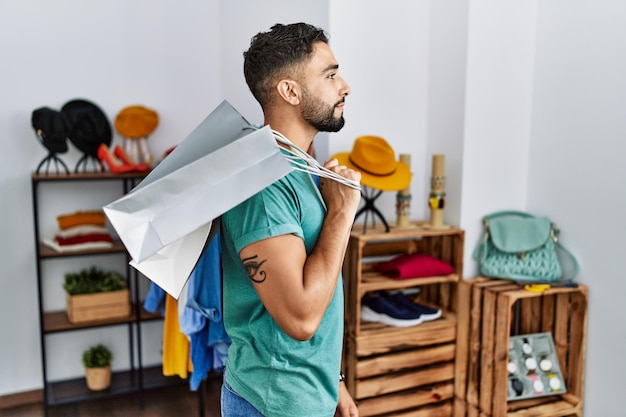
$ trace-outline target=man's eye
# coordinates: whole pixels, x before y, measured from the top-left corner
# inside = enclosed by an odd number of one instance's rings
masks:
[[[332,73],[334,74],[331,74],[327,77],[330,79],[334,79],[336,75],[337,74]]]

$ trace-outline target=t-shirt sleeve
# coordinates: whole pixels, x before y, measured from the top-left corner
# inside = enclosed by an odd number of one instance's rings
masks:
[[[300,218],[301,212],[297,199],[289,186],[288,182],[278,181],[227,212],[223,217],[222,220],[232,239],[236,251],[240,252],[243,248],[251,244],[270,237],[292,234],[304,239]]]

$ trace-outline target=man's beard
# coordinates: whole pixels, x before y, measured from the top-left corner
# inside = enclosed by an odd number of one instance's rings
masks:
[[[321,100],[311,95],[305,88],[303,91],[303,100],[301,110],[302,117],[312,126],[319,131],[324,132],[337,132],[342,129],[345,123],[343,115],[336,117],[334,116],[335,106],[344,102],[344,99],[331,106],[328,105]]]

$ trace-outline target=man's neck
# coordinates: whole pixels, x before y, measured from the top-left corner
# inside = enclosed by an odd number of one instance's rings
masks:
[[[271,126],[270,127],[274,130],[278,131],[296,146],[305,151],[309,149],[317,132],[318,131],[306,123],[292,120],[281,120],[281,118],[266,118],[264,124]]]

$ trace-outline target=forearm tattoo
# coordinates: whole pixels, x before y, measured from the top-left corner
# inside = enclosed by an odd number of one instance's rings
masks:
[[[261,270],[262,265],[267,261],[265,260],[258,262],[258,255],[253,256],[242,260],[243,264],[249,279],[256,283],[261,283],[265,281],[267,277],[266,272],[267,271]]]

